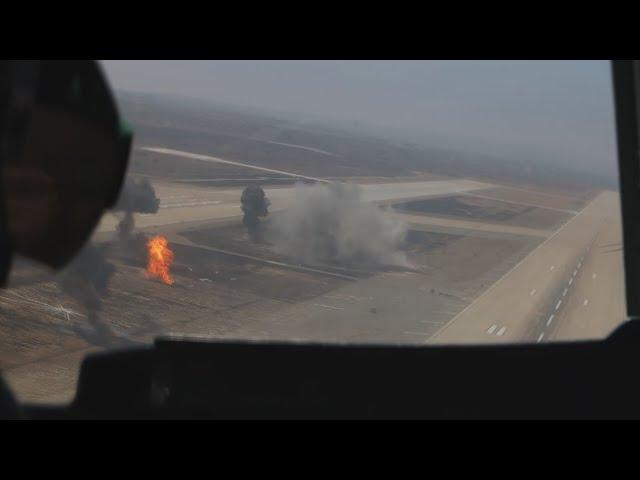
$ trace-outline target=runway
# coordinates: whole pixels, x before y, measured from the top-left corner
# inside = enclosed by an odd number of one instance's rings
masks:
[[[573,217],[492,286],[481,294],[433,336],[428,339],[427,343],[483,343],[540,342],[552,339],[601,338],[624,319],[624,294],[621,255],[619,251],[605,252],[602,246],[609,244],[620,248],[620,218],[618,192],[605,191],[601,193],[581,211]]]
[[[434,309],[434,300],[413,284],[423,280],[414,274],[384,274],[344,288],[328,301],[304,302],[280,314],[307,320],[300,337],[356,338],[365,326],[358,319],[364,319],[371,328],[378,321],[381,329],[390,331],[385,337],[397,339],[406,334],[430,343],[451,343],[540,342],[558,338],[598,338],[611,330],[624,315],[621,253],[599,254],[592,247],[603,242],[620,242],[619,203],[616,192],[603,192],[580,211],[532,205],[573,214],[557,231],[480,221],[396,212],[392,214],[419,228],[469,231],[537,238],[542,242],[520,262],[486,288],[475,298],[457,299],[444,309]],[[240,188],[212,188],[155,181],[154,186],[161,201],[159,213],[152,215],[136,215],[137,228],[157,227],[161,230],[171,231],[240,217]],[[362,197],[367,201],[382,204],[462,193],[483,196],[482,190],[491,190],[495,185],[462,179],[388,183],[361,185]],[[302,179],[325,181],[288,172],[243,164],[205,155],[145,146],[148,151],[211,162],[226,163]],[[264,188],[271,202],[270,211],[276,212],[287,209],[294,195],[295,186]],[[573,288],[566,288],[573,270],[580,262],[586,270],[598,269],[602,278],[614,278],[603,288],[594,283],[586,283],[580,275],[571,280]],[[107,214],[97,230],[104,233],[113,231],[119,219]],[[389,297],[381,293],[390,290],[399,292],[396,310],[385,313]],[[311,335],[307,325],[324,326],[331,333]],[[609,326],[597,319],[612,314],[604,312],[615,312]],[[593,319],[589,322],[575,319],[586,312]],[[377,297],[387,299],[382,309],[373,299]],[[296,330],[288,321],[286,334],[293,334]],[[373,301],[354,302],[353,298],[368,298]],[[381,294],[362,296],[362,292],[376,292]],[[403,323],[389,326],[390,321]],[[272,319],[275,326],[280,319]],[[446,311],[453,312],[446,318]]]
[[[183,225],[195,222],[202,222],[238,218],[242,216],[240,205],[241,188],[210,188],[152,180],[153,185],[160,200],[160,210],[155,214],[134,214],[137,228],[153,227],[177,224]],[[462,179],[456,180],[392,183],[361,185],[362,197],[365,201],[380,203],[424,198],[493,188],[493,185]],[[271,200],[270,212],[277,212],[287,208],[294,196],[295,186],[264,188],[266,196]],[[107,213],[102,219],[96,230],[101,233],[114,231],[119,220],[117,216]]]
[[[624,315],[623,278],[617,192],[603,192],[556,232],[536,231],[525,237],[541,244],[517,265],[504,265],[483,279],[484,286],[456,288],[454,283],[444,284],[437,269],[421,272],[385,271],[369,278],[351,280],[321,295],[295,302],[259,299],[237,300],[253,306],[238,310],[239,320],[228,319],[229,313],[199,314],[179,324],[169,323],[161,328],[185,335],[219,337],[218,324],[234,329],[223,336],[233,338],[276,339],[290,341],[314,341],[398,344],[457,344],[542,342],[604,337],[619,324]],[[63,403],[70,401],[74,393],[79,363],[87,353],[103,350],[74,337],[64,347],[52,349],[51,353],[5,369],[5,375],[13,389],[29,401]],[[164,208],[156,215],[139,216],[138,221],[153,225],[155,216],[164,222],[163,231],[189,213],[194,218],[219,219],[220,207],[225,215],[240,216],[234,209],[238,190],[202,191],[169,184],[158,184],[157,188]],[[424,217],[414,226],[425,231],[462,234],[491,242],[510,236],[524,238],[523,232],[508,231],[519,227]],[[396,186],[370,191],[369,198],[388,198],[392,195],[438,194],[455,189],[478,187],[474,184],[455,183],[433,185],[414,184],[403,189]],[[466,248],[458,248],[455,252],[441,254],[444,262],[455,261],[463,279],[475,257],[460,258]],[[41,309],[56,311],[55,316],[78,316],[75,310],[43,304]],[[197,201],[220,201],[220,204],[188,205]],[[301,266],[301,273],[315,273]],[[287,192],[279,197],[286,200]],[[318,281],[325,282],[323,274]]]
[[[603,338],[612,332],[626,315],[624,299],[624,265],[623,261],[621,219],[620,215],[613,215],[606,218],[587,254],[582,257],[571,273],[571,278],[567,273],[565,277],[569,291],[566,300],[562,306],[547,318],[548,327],[538,335],[544,334],[543,340],[565,340]],[[555,316],[549,323],[551,315]]]

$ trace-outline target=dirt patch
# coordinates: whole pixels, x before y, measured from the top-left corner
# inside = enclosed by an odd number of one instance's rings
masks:
[[[410,230],[405,240],[408,257],[413,265],[423,265],[426,263],[421,260],[422,256],[434,250],[445,247],[449,243],[454,242],[462,238],[461,235],[441,233],[437,232],[428,232],[416,230]]]

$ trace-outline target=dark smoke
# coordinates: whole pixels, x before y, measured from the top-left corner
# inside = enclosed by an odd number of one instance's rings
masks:
[[[116,227],[117,235],[118,233],[118,238],[122,239],[127,238],[131,235],[131,233],[135,225],[135,221],[133,216],[133,212],[127,211],[125,215],[121,221],[120,221]]]
[[[105,344],[116,337],[107,325],[99,321],[99,313],[102,309],[102,298],[107,294],[109,281],[116,268],[106,260],[104,249],[90,243],[78,255],[65,269],[61,274],[58,283],[61,289],[85,308],[87,312],[88,321],[93,330],[90,336],[81,331],[77,332],[84,336],[93,343],[100,344]]]
[[[254,241],[260,240],[262,232],[260,218],[267,216],[270,202],[266,196],[263,189],[258,186],[252,185],[245,188],[241,197],[241,208],[243,212],[243,224],[247,229],[250,238]]]
[[[119,211],[130,211],[140,213],[156,213],[159,207],[160,201],[156,195],[155,191],[148,179],[137,179],[131,178],[126,181],[117,204],[114,210]]]
[[[79,334],[92,343],[104,345],[119,340],[105,323],[100,321],[99,316],[103,306],[103,299],[108,293],[109,282],[115,270],[114,265],[107,260],[106,256],[110,247],[105,245],[88,244],[67,267],[60,276],[59,283],[62,290],[77,301],[86,309],[89,324],[92,331],[77,330]],[[114,212],[124,212],[124,216],[117,226],[118,242],[117,248],[126,250],[141,242],[136,238],[132,238],[131,234],[135,226],[134,213],[154,213],[158,211],[160,202],[151,183],[146,179],[127,179],[117,204],[113,209]]]
[[[126,213],[124,217],[117,226],[118,235],[121,239],[129,237],[135,225],[133,213],[157,213],[160,204],[160,200],[156,195],[155,191],[148,179],[134,179],[132,178],[127,180],[123,188],[118,202],[113,211]]]

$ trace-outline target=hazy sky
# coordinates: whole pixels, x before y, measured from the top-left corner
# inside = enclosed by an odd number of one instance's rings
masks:
[[[583,166],[599,173],[615,169],[615,146],[612,89],[609,63],[605,61],[319,61],[114,61],[102,62],[115,89],[145,92],[170,93],[238,105],[313,114],[350,121],[357,120],[380,126],[389,126],[419,132],[445,134],[495,146],[498,152],[527,152],[528,156],[546,157],[567,164]]]

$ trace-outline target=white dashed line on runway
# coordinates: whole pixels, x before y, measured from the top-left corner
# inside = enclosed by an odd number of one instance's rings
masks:
[[[491,326],[487,331],[487,333],[491,335],[496,330],[497,326],[497,324],[496,326],[495,324]]]
[[[553,312],[557,312],[562,304],[563,300],[562,299],[566,297],[571,286],[579,270],[582,266],[583,258],[585,257],[581,257],[577,266],[572,275],[569,279],[566,287],[563,291],[561,297],[558,301]],[[549,316],[543,329],[550,327],[555,317],[555,313]],[[544,331],[540,333],[537,341],[538,343],[542,341],[545,335]],[[586,298],[583,303],[585,307],[588,304],[588,300]],[[592,276],[595,280],[596,277],[595,272]],[[535,290],[530,294],[533,295]],[[553,270],[554,266],[550,269]]]
[[[329,309],[339,310],[343,310],[345,308],[321,304],[312,304],[312,306],[314,306]]]

